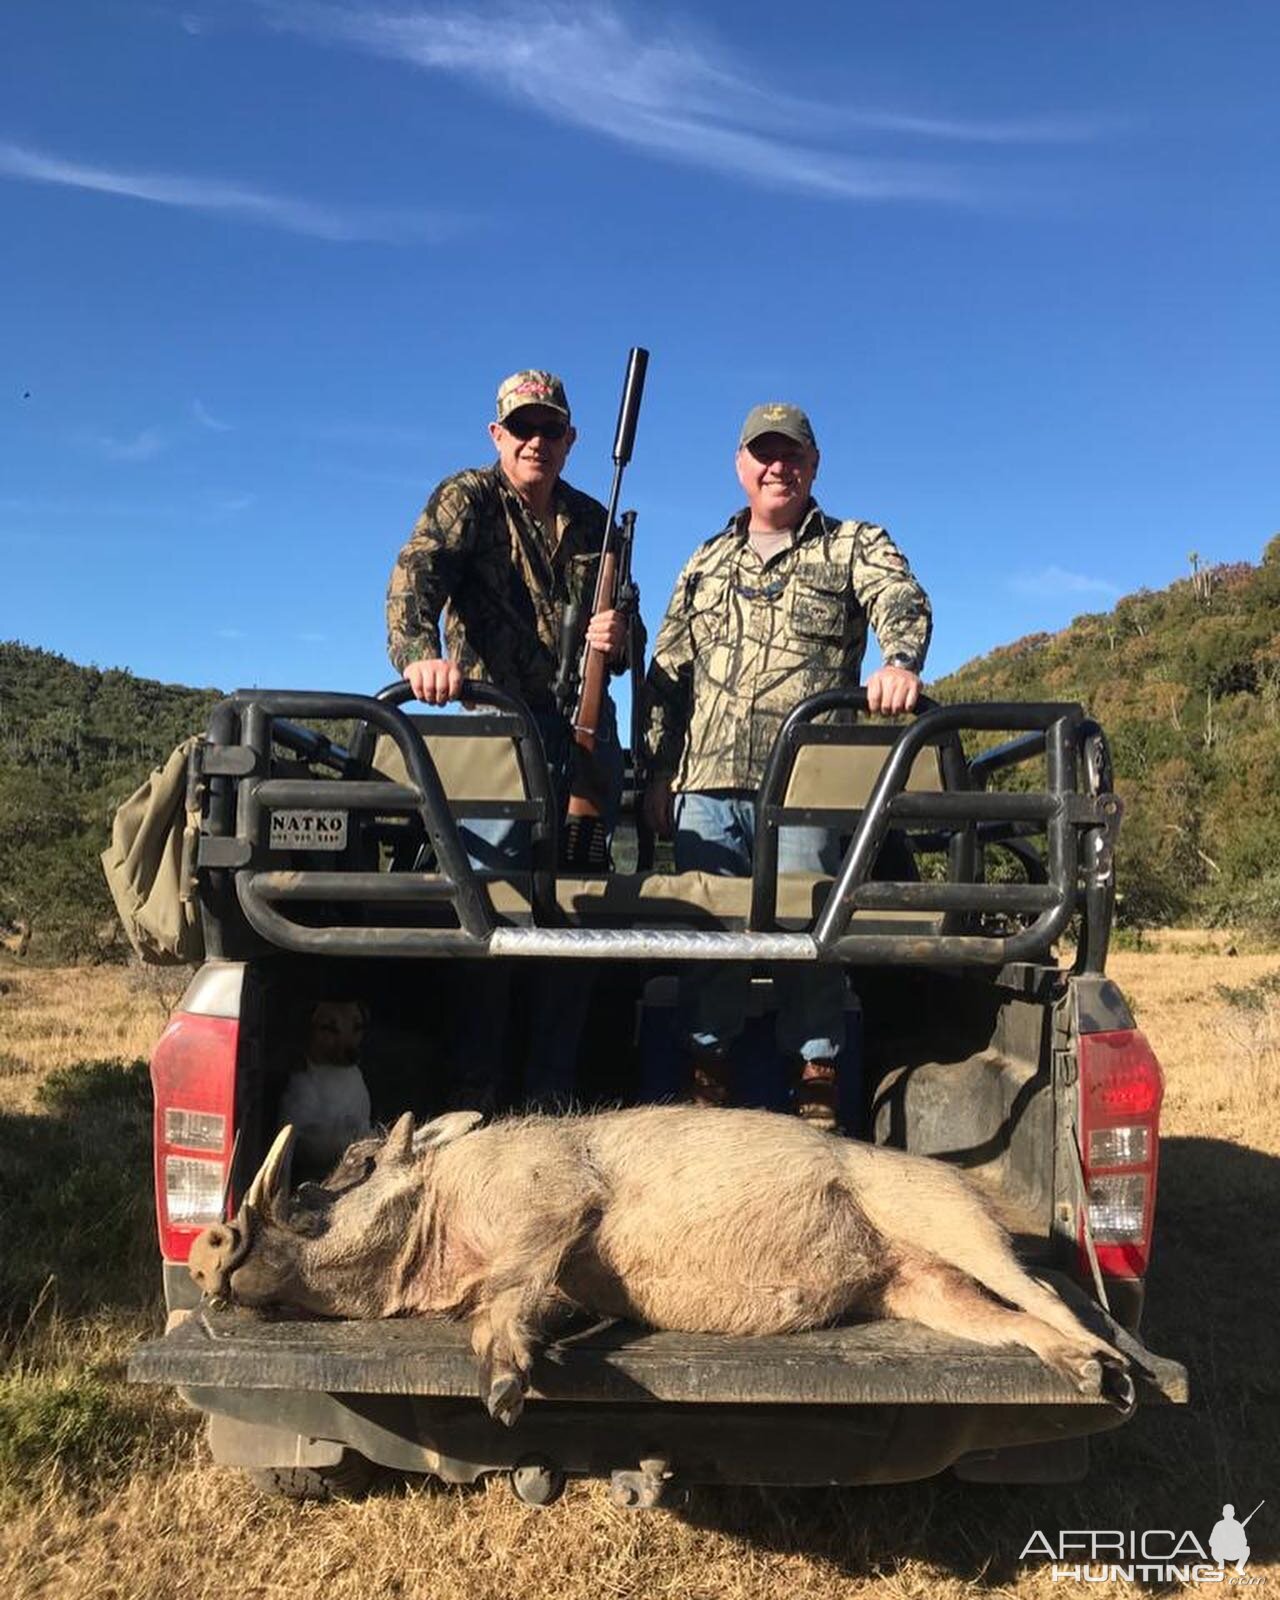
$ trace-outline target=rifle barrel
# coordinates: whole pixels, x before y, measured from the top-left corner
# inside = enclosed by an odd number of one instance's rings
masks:
[[[642,347],[631,347],[615,433],[612,457],[615,464],[626,465],[630,461],[647,368],[649,352]]]
[[[614,473],[606,514],[605,530],[592,608],[593,615],[601,609],[604,601],[604,559],[611,549],[614,536],[614,526],[624,470],[630,460],[642,397],[649,353],[641,347],[631,347],[619,410],[613,450]]]

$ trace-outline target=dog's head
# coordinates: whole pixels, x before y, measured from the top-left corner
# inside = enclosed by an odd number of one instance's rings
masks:
[[[306,1058],[312,1065],[351,1066],[357,1064],[368,1019],[367,1008],[358,1002],[326,1000],[316,1003],[308,1017],[306,1032]]]

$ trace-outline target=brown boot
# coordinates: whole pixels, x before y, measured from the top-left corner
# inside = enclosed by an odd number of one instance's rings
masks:
[[[838,1085],[837,1065],[832,1059],[800,1060],[793,1093],[793,1109],[796,1115],[810,1125],[831,1132],[837,1131]]]
[[[727,1053],[695,1050],[691,1053],[688,1092],[689,1104],[703,1107],[723,1107],[729,1103],[731,1083],[731,1066]]]

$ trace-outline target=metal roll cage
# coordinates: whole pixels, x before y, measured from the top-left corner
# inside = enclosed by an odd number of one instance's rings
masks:
[[[1113,849],[1122,806],[1112,791],[1109,753],[1102,730],[1073,703],[980,703],[944,706],[923,699],[914,720],[900,731],[851,719],[867,707],[863,689],[827,691],[797,705],[778,734],[757,799],[757,844],[747,925],[741,932],[647,927],[616,929],[569,926],[555,899],[559,825],[545,751],[533,715],[518,699],[491,685],[467,681],[461,698],[484,712],[412,719],[399,709],[411,690],[400,680],[372,696],[314,691],[240,690],[218,704],[192,761],[189,800],[203,809],[194,867],[203,876],[206,904],[215,920],[236,904],[251,927],[273,946],[308,953],[387,956],[454,955],[564,956],[596,959],[823,960],[863,964],[987,966],[1042,959],[1078,910],[1082,916],[1077,969],[1102,971],[1114,900]],[[417,817],[430,843],[437,870],[370,870],[358,860],[359,836],[347,847],[351,868],[282,870],[266,862],[270,814],[277,809],[343,810],[350,817]],[[783,932],[776,921],[778,830],[796,822],[834,827],[849,835],[840,869],[809,932]],[[521,817],[531,824],[528,927],[501,924],[458,836],[457,816]],[[437,735],[512,738],[527,794],[524,802],[449,802],[419,727],[425,719]],[[882,770],[862,811],[787,806],[784,799],[799,749],[812,743],[889,745]],[[946,881],[885,880],[872,874],[892,830],[931,825],[922,842],[947,852]],[[1009,849],[1028,869],[1026,883],[982,882],[983,849],[994,843]],[[1029,791],[988,791],[993,774],[1044,756],[1046,787]],[[372,925],[371,913],[449,906],[458,926]],[[908,793],[906,783],[919,754],[934,746],[945,786],[938,793]],[[272,743],[333,771],[336,777],[271,776]],[[379,732],[393,739],[409,781],[395,784],[373,774],[372,751]],[[936,931],[883,932],[885,912],[938,915]],[[966,760],[960,732],[1016,732],[1017,737]],[[356,728],[347,748],[294,721],[352,719]],[[324,905],[326,926],[294,919],[288,907]],[[1025,841],[1042,833],[1047,841],[1044,864]],[[995,915],[1017,925],[993,933],[980,922]],[[333,914],[342,906],[358,907],[357,919]],[[859,933],[861,913],[880,925]]]

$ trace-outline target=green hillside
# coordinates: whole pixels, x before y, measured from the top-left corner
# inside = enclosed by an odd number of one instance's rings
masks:
[[[185,735],[201,727],[221,693],[140,679],[125,671],[80,667],[55,654],[13,642],[0,642],[0,923],[28,922],[32,930],[31,955],[70,960],[103,953],[106,927],[114,913],[98,861],[116,808]]]
[[[1280,931],[1280,538],[1268,543],[1259,566],[1244,563],[1204,568],[1192,557],[1193,575],[1160,591],[1141,590],[1120,600],[1111,612],[1080,616],[1061,633],[1030,635],[974,661],[931,686],[938,699],[1080,700],[1105,728],[1112,744],[1119,791],[1125,801],[1118,874],[1122,919],[1138,926],[1187,920],[1252,924]]]

